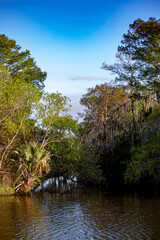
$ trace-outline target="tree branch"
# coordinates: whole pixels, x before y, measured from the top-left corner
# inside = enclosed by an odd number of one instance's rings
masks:
[[[25,115],[24,115],[22,119],[21,120],[20,126],[19,127],[16,133],[13,137],[12,139],[4,151],[1,158],[0,163],[0,168],[1,170],[3,160],[6,153],[9,148],[14,141],[18,134],[20,129],[22,126]]]

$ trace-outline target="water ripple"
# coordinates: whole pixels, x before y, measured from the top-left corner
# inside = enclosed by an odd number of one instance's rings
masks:
[[[103,194],[99,195],[95,194],[89,195],[85,194],[75,195],[70,195],[62,196],[57,194],[53,195],[40,195],[29,197],[23,197],[0,198],[0,239],[5,240],[17,239],[50,240],[85,240],[122,239],[126,240],[133,239],[137,240],[146,239],[159,239],[160,233],[159,227],[160,221],[160,211],[159,209],[160,199],[142,199],[126,197],[121,197],[117,198],[113,197],[109,197]]]

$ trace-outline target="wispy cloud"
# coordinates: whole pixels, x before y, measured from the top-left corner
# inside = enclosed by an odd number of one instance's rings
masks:
[[[108,78],[95,77],[83,76],[76,76],[69,78],[72,80],[76,80],[74,81],[78,80],[82,80],[93,81],[97,81],[95,80],[101,81],[108,80]]]

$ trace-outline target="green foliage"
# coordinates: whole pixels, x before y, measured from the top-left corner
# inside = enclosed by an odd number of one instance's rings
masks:
[[[51,168],[51,172],[55,174],[67,176],[75,175],[80,176],[84,175],[87,180],[87,171],[89,180],[98,179],[100,175],[94,154],[90,153],[82,143],[80,136],[78,123],[69,114],[70,109],[69,98],[59,93],[48,93],[42,92],[44,85],[44,81],[46,77],[46,73],[41,71],[34,60],[31,56],[29,50],[21,51],[21,47],[16,44],[16,42],[1,34],[0,37],[0,83],[1,87],[0,92],[0,154],[0,167],[9,167],[16,173],[12,180],[19,184],[16,187],[16,191],[22,187],[24,192],[30,191],[30,187],[39,182],[40,178],[44,174],[45,170],[49,171],[49,163]],[[91,100],[99,102],[99,97]],[[38,146],[34,141],[39,142]],[[17,178],[15,181],[15,175]]]
[[[92,145],[88,144],[84,144],[80,150],[80,158],[78,162],[77,163],[76,170],[78,177],[79,181],[85,184],[91,183],[92,184],[102,183],[105,179],[102,175],[102,172],[101,167],[99,163],[99,159],[100,159],[99,155],[95,153],[95,147]]]
[[[19,148],[16,152],[18,156],[19,160],[19,170],[20,172],[23,171],[23,176],[25,172],[28,176],[28,174],[32,174],[34,175],[36,174],[41,175],[41,172],[38,172],[45,169],[50,158],[50,153],[44,149],[42,149],[34,142],[26,146],[24,145]]]
[[[124,34],[122,42],[123,45],[119,47],[121,49],[119,50],[124,50],[127,54],[131,53],[134,57],[134,59],[139,59],[150,63],[154,66],[159,63],[159,54],[160,26],[160,20],[156,20],[155,18],[149,18],[149,20],[148,21],[144,21],[140,19],[135,20],[133,24],[130,24],[129,29],[127,34]]]
[[[93,149],[90,145],[86,144],[83,144],[80,137],[79,128],[78,122],[72,119],[67,119],[67,126],[65,123],[65,132],[67,129],[67,134],[59,141],[50,142],[47,147],[51,152],[52,153],[51,166],[51,170],[50,174],[61,176],[61,175],[67,178],[71,176],[78,176],[78,177],[81,182],[86,183],[90,182],[91,183],[98,182],[102,180],[102,173],[100,169],[100,167],[98,163],[98,156],[94,153]]]
[[[116,75],[114,82],[109,85],[105,84],[98,85],[94,88],[88,90],[88,93],[81,98],[81,104],[85,106],[85,112],[82,116],[84,121],[81,125],[82,138],[85,143],[93,143],[96,149],[95,151],[100,153],[101,159],[101,166],[104,170],[104,173],[112,182],[115,177],[119,182],[119,177],[124,173],[126,165],[130,158],[130,150],[131,146],[135,146],[139,143],[145,144],[150,137],[154,142],[159,136],[160,123],[159,112],[160,86],[160,70],[159,66],[160,52],[160,20],[151,18],[147,21],[137,19],[134,23],[130,25],[128,33],[124,35],[116,55],[117,62],[112,65],[103,63],[102,68],[111,72]],[[141,161],[144,169],[143,160],[143,156],[138,163],[136,170],[137,174],[135,178],[140,178],[143,170],[140,169]],[[152,174],[146,162],[146,174]],[[125,180],[129,175],[129,171],[133,170],[129,164]],[[141,150],[136,148],[135,152],[138,151],[139,155]],[[132,159],[130,164],[136,164]],[[152,157],[154,160],[154,152]],[[157,164],[153,163],[154,167]],[[157,177],[155,173],[153,175]],[[145,149],[147,153],[147,148]]]
[[[152,176],[155,180],[156,182],[160,180],[160,139],[156,140],[158,141],[153,140],[139,146],[131,148],[131,160],[127,167],[127,169],[125,173],[125,182],[137,182],[141,179],[146,176]]]
[[[70,115],[68,113],[69,109],[70,111],[70,106],[68,102],[70,101],[68,98],[57,92],[58,93],[54,93],[48,94],[50,93],[44,93],[42,96],[41,100],[37,106],[36,109],[36,116],[38,125],[43,131],[43,133],[41,137],[42,141],[42,148],[51,142],[61,142],[66,136],[70,134],[72,126],[72,123],[74,126],[74,121]]]
[[[25,184],[26,186],[27,184],[30,189],[30,187],[35,185],[36,183],[40,181],[40,177],[42,177],[44,171],[48,172],[49,168],[50,152],[44,149],[41,149],[41,147],[37,145],[38,144],[34,142],[27,145],[23,145],[16,151],[15,152],[18,159],[16,160],[17,159],[14,160],[16,165],[18,165],[18,172],[17,170],[18,175],[17,179],[15,182],[23,181],[24,182],[20,185],[22,186]]]
[[[41,126],[47,129],[48,128],[52,125],[53,125],[57,122],[59,118],[65,116],[68,111],[70,110],[70,105],[67,103],[70,101],[66,96],[62,96],[62,94],[57,92],[58,93],[44,93],[42,96],[41,100],[37,106],[36,111],[36,117],[41,120],[40,125],[41,123]]]
[[[148,21],[144,21],[140,19],[135,20],[133,24],[130,24],[129,28],[128,33],[123,35],[123,40],[121,41],[122,45],[118,47],[118,51],[126,54],[131,56],[134,62],[138,61],[139,68],[138,66],[138,68],[139,74],[136,76],[139,81],[143,81],[143,84],[154,93],[156,94],[156,97],[159,101],[160,95],[160,78],[159,80],[160,72],[160,44],[159,46],[160,38],[160,19],[156,20],[155,18],[149,18],[149,20]]]
[[[155,123],[155,121],[156,121],[160,122],[160,106],[158,105],[157,105],[153,107],[152,112],[148,117],[149,124],[150,123]]]
[[[30,83],[18,78],[13,79],[10,75],[8,70],[2,65],[0,65],[0,86],[1,84],[0,93],[0,134],[1,132],[0,138],[1,142],[0,155],[1,156],[0,165],[2,165],[4,158],[8,151],[14,144],[16,140],[17,135],[21,132],[26,133],[28,129],[28,120],[32,112],[32,110],[38,101],[39,99],[39,95],[37,89]]]
[[[12,187],[2,184],[0,184],[0,195],[11,195],[15,194],[15,189]]]
[[[95,169],[93,167],[91,172],[91,165],[93,165],[94,159],[95,157],[91,159],[91,153],[85,150],[86,155],[84,152],[84,147],[80,139],[79,126],[76,120],[75,120],[67,113],[70,109],[69,100],[68,98],[59,93],[54,93],[52,94],[46,93],[42,96],[42,100],[37,107],[37,118],[40,119],[39,124],[44,129],[44,133],[42,137],[42,149],[45,145],[50,152],[51,152],[52,156],[50,163],[51,168],[50,175],[62,175],[66,178],[72,176],[82,176],[83,172],[88,172],[88,182],[99,178],[100,174],[97,169],[97,176],[94,171],[96,168],[96,162],[95,165]],[[95,176],[91,176],[92,173]]]
[[[37,90],[33,87],[31,83],[25,83],[27,82],[19,79],[20,78],[13,79],[9,74],[8,70],[2,65],[0,65],[0,83],[1,87],[0,92],[0,103],[1,119],[1,123],[5,125],[8,124],[8,125],[12,125],[13,123],[13,127],[10,126],[11,130],[15,130],[15,123],[13,119],[17,119],[17,118],[21,119],[24,114],[27,116],[31,113],[31,109],[33,108],[35,103],[39,100],[39,96]]]
[[[67,117],[67,118],[64,117],[59,120],[63,120],[58,124],[60,124],[59,131],[61,134],[56,138],[52,139],[48,145],[48,149],[50,149],[55,157],[59,159],[58,162],[60,159],[64,159],[61,161],[65,162],[66,160],[66,165],[68,165],[67,160],[69,161],[70,157],[73,161],[74,160],[78,158],[78,154],[76,154],[78,150],[79,146],[79,141],[77,133],[78,133],[78,126],[77,121],[76,121],[71,118]]]
[[[44,87],[44,81],[46,78],[46,72],[42,72],[40,68],[36,65],[36,63],[32,57],[31,59],[31,55],[29,51],[30,50],[21,51],[21,46],[17,45],[15,41],[10,39],[3,34],[0,34],[0,64],[3,64],[8,69],[11,76],[14,79],[18,78],[20,80],[26,81],[27,83],[31,83],[33,86],[39,90],[42,90]]]
[[[29,51],[21,51],[21,47],[17,45],[15,41],[10,39],[3,34],[0,35],[0,140],[0,168],[3,166],[10,166],[18,177],[16,181],[19,185],[26,192],[30,191],[30,187],[39,182],[41,177],[50,169],[50,174],[67,177],[73,176],[77,175],[80,181],[88,183],[94,183],[103,181],[102,174],[102,168],[105,176],[111,179],[122,176],[130,155],[131,159],[128,165],[125,174],[125,181],[132,181],[136,182],[146,176],[154,177],[158,182],[160,170],[160,160],[159,156],[160,148],[159,134],[160,112],[159,104],[160,94],[160,69],[159,64],[160,54],[160,20],[151,18],[147,21],[137,19],[134,23],[130,25],[128,33],[124,35],[118,50],[116,57],[118,61],[113,65],[103,64],[102,68],[116,74],[114,85],[101,84],[93,88],[88,89],[88,93],[81,98],[81,103],[85,108],[85,113],[81,115],[84,121],[80,124],[69,115],[70,107],[69,98],[59,93],[43,93],[44,81],[47,75],[36,64]],[[134,146],[129,152],[130,146]],[[141,145],[137,146],[138,141]],[[14,150],[21,146],[17,151]]]

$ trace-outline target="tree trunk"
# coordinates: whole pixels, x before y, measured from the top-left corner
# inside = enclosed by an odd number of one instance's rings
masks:
[[[23,182],[23,185],[21,191],[21,193],[26,195],[30,193],[32,184],[33,184],[33,179],[31,178],[27,178],[29,179],[25,179]]]
[[[132,111],[131,109],[132,113],[133,125],[133,129],[132,142],[133,147],[136,143],[137,138],[136,133],[136,125],[135,112],[134,103],[134,99],[132,99],[132,104],[131,105]]]
[[[7,152],[9,148],[12,144],[16,138],[18,134],[20,129],[21,129],[25,115],[24,115],[22,119],[21,120],[20,126],[19,127],[17,131],[7,146],[4,151],[1,157],[0,162],[0,170],[2,167],[2,165],[4,157]]]

